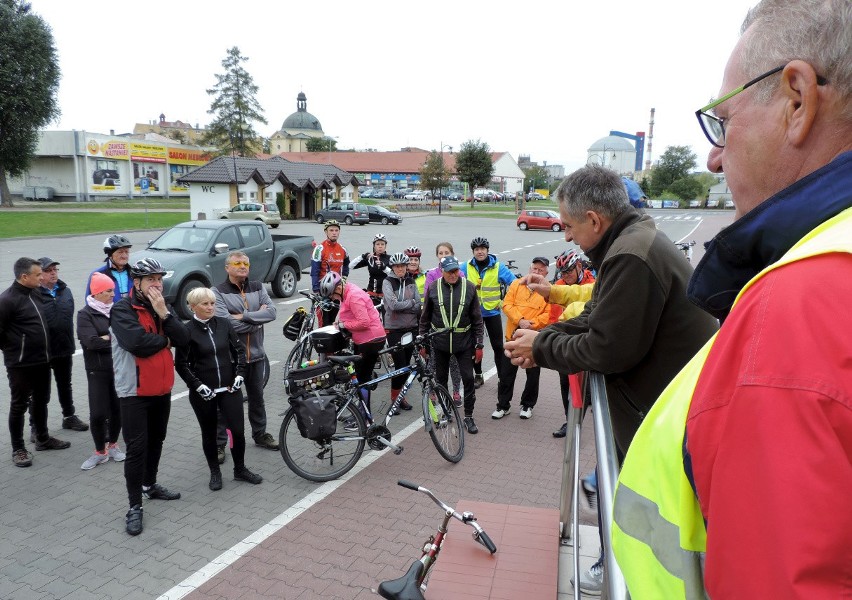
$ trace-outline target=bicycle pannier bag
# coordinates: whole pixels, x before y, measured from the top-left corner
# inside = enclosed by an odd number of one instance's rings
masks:
[[[293,341],[297,340],[303,323],[307,315],[306,311],[303,307],[299,307],[288,319],[283,326],[283,334],[286,339]]]
[[[318,392],[313,392],[290,397],[289,401],[294,410],[297,426],[302,436],[312,440],[319,440],[326,439],[335,433],[337,424],[336,411],[337,394],[322,394]]]
[[[334,325],[329,325],[315,330],[310,334],[315,348],[318,352],[327,354],[332,353],[339,352],[347,347],[347,342],[345,337]]]

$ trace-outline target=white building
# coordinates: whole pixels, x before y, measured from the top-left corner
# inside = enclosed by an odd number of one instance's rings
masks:
[[[593,164],[602,165],[611,169],[622,175],[627,175],[635,172],[636,150],[630,141],[622,137],[610,135],[599,139],[588,148],[587,164]]]

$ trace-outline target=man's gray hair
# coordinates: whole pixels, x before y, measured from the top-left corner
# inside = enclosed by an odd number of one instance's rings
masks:
[[[753,77],[795,59],[806,61],[838,91],[844,105],[844,117],[852,120],[852,2],[848,0],[763,0],[749,11],[741,27],[741,34],[751,27],[750,39],[744,44],[741,64],[748,70],[747,77]],[[759,100],[766,102],[778,85],[780,79],[776,76],[759,83],[755,88]]]
[[[231,262],[233,258],[238,258],[236,257],[244,258],[248,258],[248,255],[242,250],[233,250],[228,253],[226,259],[226,263]]]
[[[586,211],[593,211],[613,221],[631,207],[623,181],[620,176],[611,169],[596,165],[587,165],[572,173],[561,182],[555,193],[557,200],[571,216],[584,223]]]

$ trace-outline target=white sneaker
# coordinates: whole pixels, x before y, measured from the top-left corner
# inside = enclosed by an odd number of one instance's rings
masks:
[[[123,462],[126,458],[126,453],[122,451],[117,444],[113,446],[108,446],[107,452],[109,457],[116,462]]]
[[[579,579],[579,589],[583,594],[591,596],[600,596],[603,588],[603,563],[601,557],[589,570],[581,573]],[[574,586],[574,580],[572,576],[571,582]]]
[[[81,466],[81,470],[90,470],[94,468],[98,465],[107,462],[109,459],[109,455],[105,453],[101,454],[94,452]]]
[[[519,415],[521,419],[529,419],[532,417],[532,413],[533,411],[532,407],[522,407],[521,411],[520,411]]]
[[[492,414],[491,417],[493,419],[500,419],[509,414],[510,412],[510,408],[504,409],[497,408]]]

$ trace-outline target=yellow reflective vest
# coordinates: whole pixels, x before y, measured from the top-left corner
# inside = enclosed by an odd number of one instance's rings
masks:
[[[501,305],[499,274],[500,267],[500,263],[495,261],[493,265],[484,271],[484,276],[481,280],[477,267],[467,268],[466,273],[467,279],[473,283],[476,288],[479,299],[483,309],[487,311],[497,310]]]
[[[698,600],[706,598],[703,580],[703,561],[706,548],[706,529],[697,498],[684,471],[682,450],[687,416],[698,380],[716,337],[715,334],[664,390],[636,433],[625,459],[614,496],[612,536],[612,547],[631,596],[638,600],[649,598]],[[778,267],[810,257],[831,252],[852,252],[852,209],[848,209],[809,232],[780,259],[756,275],[739,293],[737,302],[757,280]]]

